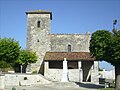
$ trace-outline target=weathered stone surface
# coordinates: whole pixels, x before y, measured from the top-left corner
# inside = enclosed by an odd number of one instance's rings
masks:
[[[51,47],[51,51],[56,52],[68,52],[68,45],[71,45],[71,52],[89,52],[89,45],[90,35],[89,34],[83,35],[85,34],[52,34],[50,35],[51,39],[50,37]]]
[[[37,56],[38,56],[38,60],[35,64],[31,64],[28,70],[31,71],[35,71],[39,72],[43,74],[43,68],[44,70],[43,65],[44,67],[43,63],[43,60],[44,56],[47,51],[58,52],[68,52],[68,45],[71,45],[71,51],[74,52],[89,52],[89,47],[90,35],[89,33],[83,34],[50,34],[50,14],[43,13],[41,14],[27,14],[27,49],[31,50],[35,52],[36,52]],[[37,22],[39,21],[40,23],[40,27],[37,27]]]
[[[27,49],[31,50],[35,52],[36,52],[37,56],[38,56],[38,60],[36,63],[29,65],[27,70],[30,71],[36,71],[42,74],[46,77],[53,81],[61,81],[62,75],[62,69],[49,69],[49,62],[44,62],[43,60],[46,52],[69,52],[67,51],[76,52],[89,52],[89,51],[90,33],[82,34],[51,34],[50,32],[51,14],[45,13],[39,14],[41,13],[34,14],[33,12],[32,14],[28,13],[27,16],[27,36]],[[91,63],[89,64],[91,66],[84,66],[83,68],[82,63],[84,62],[80,63],[79,62],[79,67],[76,69],[71,70],[67,71],[71,74],[69,74],[69,80],[74,81],[90,81],[88,80],[90,76],[91,75],[92,80],[91,78],[92,83],[93,82],[97,82],[93,78],[97,76],[95,75],[98,75],[98,65],[96,62],[96,66],[94,63],[94,73],[90,71],[92,66],[93,66],[93,63]],[[40,27],[37,26],[37,23],[40,22]],[[70,50],[69,51],[68,46],[70,46]],[[79,77],[74,77],[76,75]],[[84,64],[87,65],[88,65],[88,64]],[[84,71],[83,69],[84,67]],[[88,69],[85,69],[86,68]],[[83,79],[84,78],[86,79]]]
[[[25,85],[29,85],[42,84],[50,84],[51,82],[46,79],[41,75],[35,74],[37,75],[33,75],[29,74],[31,75],[27,74],[29,75],[25,74],[5,74],[5,86],[14,86]],[[25,80],[25,78],[26,78],[26,79]]]
[[[94,64],[92,68],[93,68],[91,71],[91,82],[94,83],[99,84],[99,79],[98,70],[99,66],[98,68],[99,64],[99,62],[98,61],[94,61]]]
[[[28,18],[27,31],[27,49],[31,50],[35,52],[36,52],[37,56],[38,56],[38,60],[35,64],[31,64],[31,71],[35,71],[39,72],[43,74],[43,66],[42,68],[43,64],[43,59],[46,52],[50,50],[50,42],[49,38],[50,40],[48,33],[49,35],[50,29],[50,14],[28,14]],[[40,21],[40,27],[37,27],[37,22]]]
[[[5,88],[5,76],[0,74],[0,90],[4,90]]]

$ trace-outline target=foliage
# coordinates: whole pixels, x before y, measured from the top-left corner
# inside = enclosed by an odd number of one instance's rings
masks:
[[[28,50],[21,50],[20,53],[19,59],[15,62],[21,65],[28,65],[30,63],[35,63],[37,61],[37,57],[35,53]]]
[[[0,68],[7,68],[11,67],[11,65],[5,61],[1,60],[0,63]]]
[[[113,36],[110,44],[109,44],[109,46],[107,47],[107,50],[106,53],[107,53],[107,58],[106,59],[107,59],[107,62],[110,62],[113,65],[115,66],[115,65],[120,65],[120,31],[117,31],[118,32],[113,34]],[[108,52],[108,53],[107,52]]]
[[[0,67],[2,68],[10,66],[7,64],[13,64],[15,61],[16,60],[18,59],[20,52],[20,47],[18,42],[11,38],[0,38],[0,65],[1,63]]]
[[[92,55],[96,57],[97,60],[104,60],[112,64],[113,65],[120,64],[120,33],[118,30],[117,33],[112,33],[108,31],[104,30],[99,30],[95,32],[94,32],[91,37],[90,44],[90,51]]]
[[[11,38],[0,38],[0,69],[3,70],[3,69],[5,70],[11,68],[13,69],[13,67],[15,71],[19,71],[20,67],[20,65],[26,66],[27,65],[30,63],[33,63],[37,61],[37,57],[36,54],[28,50],[20,50],[21,47],[20,47],[18,42]]]
[[[13,67],[8,63],[2,60],[0,62],[0,71],[7,72],[10,70],[13,70]]]
[[[105,60],[105,54],[106,50],[105,52],[107,46],[109,45],[111,39],[111,35],[113,35],[109,32],[104,30],[99,30],[95,32],[94,32],[91,37],[90,44],[90,52],[91,52],[93,56],[95,56],[97,60]]]
[[[116,90],[113,88],[102,88],[104,89],[100,89],[103,90]]]
[[[36,70],[31,73],[36,74],[37,74],[37,71]]]
[[[92,34],[92,35],[90,43],[90,51],[93,56],[96,57],[97,60],[104,60],[110,63],[115,66],[115,80],[116,78],[115,82],[115,86],[116,90],[120,90],[120,83],[119,85],[120,81],[120,29],[119,31],[115,30],[117,31],[114,30],[112,34],[111,32],[104,30],[99,30],[95,32]]]

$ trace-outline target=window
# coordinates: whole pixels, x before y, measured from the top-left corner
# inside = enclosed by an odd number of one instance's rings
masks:
[[[37,26],[39,29],[40,25],[40,21],[37,22]]]
[[[68,61],[68,69],[78,69],[78,61]]]
[[[68,45],[68,52],[71,52],[71,45]]]
[[[39,39],[37,39],[37,42],[39,42]]]
[[[63,69],[63,61],[49,61],[49,68],[52,69]]]

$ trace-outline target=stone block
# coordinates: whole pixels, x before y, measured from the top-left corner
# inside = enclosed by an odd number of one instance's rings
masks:
[[[21,80],[20,82],[20,86],[26,86],[31,85],[31,82],[28,80]]]

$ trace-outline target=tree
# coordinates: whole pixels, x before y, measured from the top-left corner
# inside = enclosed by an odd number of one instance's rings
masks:
[[[12,38],[0,38],[0,67],[3,68],[10,66],[8,65],[13,65],[13,64],[15,61],[16,60],[19,58],[20,50],[20,48],[19,43]]]
[[[104,30],[99,30],[95,32],[94,32],[91,37],[90,44],[90,51],[93,56],[97,58],[96,59],[101,61],[103,60],[110,63],[115,66],[116,83],[116,89],[119,90],[120,90],[120,31],[112,32],[114,33]]]
[[[24,66],[25,66],[23,72],[26,72],[26,70],[25,70],[27,65],[31,63],[35,63],[37,61],[37,57],[35,53],[30,51],[31,50],[24,49],[26,50],[21,50],[20,53],[20,55],[17,61],[16,60],[16,64],[18,64]]]

